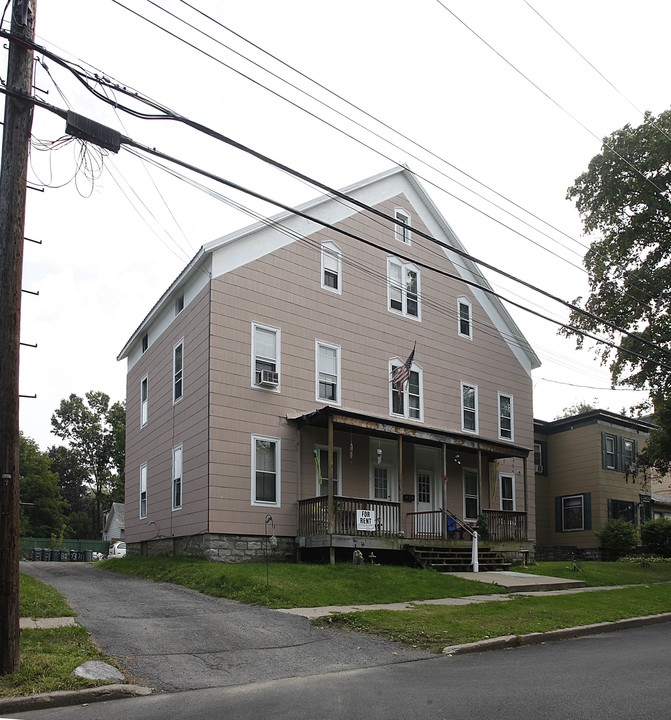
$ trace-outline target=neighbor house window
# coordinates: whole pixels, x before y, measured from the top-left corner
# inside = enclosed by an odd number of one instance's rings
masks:
[[[147,424],[148,420],[148,376],[145,376],[141,382],[141,427],[143,427]]]
[[[280,506],[280,439],[258,436],[252,436],[252,505],[267,505]]]
[[[173,510],[180,509],[182,505],[183,475],[183,447],[181,444],[173,448],[172,453],[172,506]]]
[[[147,463],[145,463],[140,466],[140,486],[139,509],[139,516],[141,519],[147,517]]]
[[[602,465],[604,469],[609,469],[625,473],[631,475],[636,475],[637,471],[636,463],[638,452],[638,444],[637,440],[620,436],[614,434],[602,432]]]
[[[183,395],[183,376],[184,354],[184,343],[182,339],[173,349],[173,403],[175,403],[182,399]]]
[[[342,255],[340,248],[334,243],[328,242],[321,245],[321,287],[334,292],[341,293]]]
[[[280,329],[253,323],[252,328],[253,338],[252,383],[255,386],[276,391],[279,391],[280,365]]]
[[[410,232],[410,217],[408,213],[401,209],[395,209],[395,218],[397,222],[395,224],[395,237],[398,241],[409,244],[411,239]]]
[[[461,382],[462,427],[462,430],[469,432],[478,432],[478,387],[474,385]]]
[[[605,433],[603,435],[603,449],[604,467],[607,469],[616,469],[617,436]]]
[[[637,502],[608,499],[608,519],[621,519],[633,524],[637,524]]]
[[[318,446],[316,450],[318,454],[319,466],[316,470],[317,489],[319,496],[324,496],[328,494],[329,465],[328,462],[328,448],[323,446]],[[333,495],[342,495],[341,484],[341,478],[340,474],[342,453],[340,448],[333,448]],[[321,470],[321,484],[319,475]]]
[[[540,441],[534,443],[534,469],[536,474],[547,475],[547,442]]]
[[[413,363],[406,382],[402,386],[400,394],[397,385],[390,383],[390,402],[391,414],[417,420],[423,420],[423,406],[422,387],[423,383],[422,370],[417,364]],[[395,370],[404,364],[398,359],[394,359],[389,366],[390,378]]]
[[[406,264],[395,258],[388,258],[388,310],[413,318],[420,319],[420,272],[414,265]]]
[[[458,300],[458,334],[469,339],[472,339],[472,306],[471,301],[464,297],[460,297]]]
[[[556,521],[555,526],[556,532],[568,532],[584,530],[591,530],[591,493],[584,493],[566,496],[560,496],[555,498],[555,509]]]
[[[316,396],[318,400],[322,400],[340,405],[340,346],[318,341],[316,343],[316,383],[317,387]]]
[[[515,492],[514,475],[510,474],[500,474],[500,501],[502,510],[513,511],[515,510]]]
[[[499,439],[514,440],[513,410],[513,396],[508,394],[498,393],[499,411]]]
[[[478,474],[476,470],[464,468],[463,473],[464,507],[464,519],[473,520],[477,519],[479,512],[479,499]]]

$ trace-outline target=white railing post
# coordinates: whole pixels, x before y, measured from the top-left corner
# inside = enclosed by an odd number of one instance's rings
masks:
[[[471,561],[472,567],[472,571],[476,573],[479,572],[478,547],[478,532],[474,530],[472,540],[472,557]]]

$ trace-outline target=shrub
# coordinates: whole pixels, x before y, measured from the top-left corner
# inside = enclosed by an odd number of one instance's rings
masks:
[[[602,530],[596,533],[602,547],[616,557],[630,553],[637,547],[638,541],[638,535],[635,526],[631,523],[621,519],[616,519],[607,521]]]
[[[671,520],[666,518],[658,518],[642,524],[641,529],[641,540],[646,552],[665,557],[671,557]]]

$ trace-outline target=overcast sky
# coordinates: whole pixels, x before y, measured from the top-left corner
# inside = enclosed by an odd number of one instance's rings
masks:
[[[97,0],[93,4],[70,0],[37,0],[37,42],[53,51],[333,187],[342,187],[404,162],[414,171],[470,253],[570,301],[588,291],[581,261],[587,244],[574,205],[565,199],[567,188],[599,151],[601,138],[626,124],[640,125],[644,109],[657,114],[669,107],[668,50],[671,4],[663,0],[564,0],[560,3],[547,0],[341,0],[331,3],[308,0],[189,0],[212,19],[193,11],[183,0]],[[28,193],[26,236],[43,244],[26,243],[23,286],[40,296],[23,293],[22,340],[39,346],[21,349],[21,393],[38,397],[21,401],[21,429],[44,449],[58,441],[50,432],[50,417],[62,398],[96,389],[119,401],[125,397],[125,365],[115,357],[151,307],[202,244],[253,222],[246,214],[123,151],[104,157],[75,143],[56,143],[66,132],[62,119],[38,109],[35,113],[29,177],[33,188]],[[35,67],[39,97],[118,129],[125,135],[292,206],[321,194],[241,152],[173,122],[134,118],[97,99],[65,69],[48,59]],[[534,416],[549,421],[575,402],[589,402],[617,412],[643,398],[640,393],[609,390],[609,375],[588,350],[576,352],[573,342],[556,336],[557,327],[513,307],[510,311],[544,364],[534,374]],[[549,301],[487,271],[495,289],[551,317],[566,319],[568,313]],[[270,216],[279,210],[197,178],[226,196]],[[552,27],[584,55],[609,82],[571,49]],[[494,207],[487,199],[507,208],[534,229]],[[191,28],[162,11],[161,7],[190,22]],[[483,184],[517,204],[506,203]]]

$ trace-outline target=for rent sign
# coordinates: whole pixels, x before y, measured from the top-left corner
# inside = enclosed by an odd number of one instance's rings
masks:
[[[357,510],[357,530],[367,530],[372,531],[375,529],[376,519],[376,513],[372,510]]]

